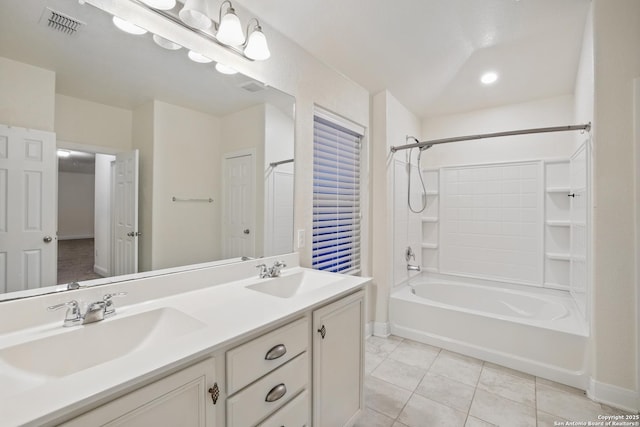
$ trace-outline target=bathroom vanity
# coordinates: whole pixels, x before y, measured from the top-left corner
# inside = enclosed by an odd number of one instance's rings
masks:
[[[176,272],[140,279],[21,300],[0,303],[0,364],[2,368],[0,410],[3,425],[58,425],[71,426],[108,425],[251,426],[339,426],[352,424],[363,405],[364,287],[370,279],[322,272],[298,267],[297,254],[259,260],[269,265],[281,259],[288,265],[277,278],[259,278],[255,271],[255,261]],[[74,299],[86,304],[115,292],[128,294],[114,300],[115,316],[91,324],[63,327],[64,313],[47,311],[47,307]]]

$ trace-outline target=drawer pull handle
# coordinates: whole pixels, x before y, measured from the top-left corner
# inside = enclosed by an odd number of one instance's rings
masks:
[[[286,354],[286,348],[284,344],[278,344],[272,348],[267,352],[265,356],[265,360],[274,360],[279,358]]]
[[[282,384],[277,385],[270,390],[267,394],[265,400],[267,402],[274,402],[278,400],[283,397],[286,393],[286,388],[285,384],[281,383]]]

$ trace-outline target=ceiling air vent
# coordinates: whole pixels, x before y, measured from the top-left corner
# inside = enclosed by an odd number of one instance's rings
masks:
[[[86,25],[85,23],[60,12],[53,10],[49,8],[45,8],[40,19],[40,23],[50,28],[68,35],[74,36],[82,26]]]
[[[266,86],[263,84],[254,80],[249,80],[249,81],[239,84],[239,87],[249,92],[253,93],[262,91],[266,89]]]

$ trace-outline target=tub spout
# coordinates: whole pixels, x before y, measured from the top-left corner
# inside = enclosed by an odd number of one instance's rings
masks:
[[[421,271],[421,267],[417,265],[407,264],[407,270],[410,271]]]

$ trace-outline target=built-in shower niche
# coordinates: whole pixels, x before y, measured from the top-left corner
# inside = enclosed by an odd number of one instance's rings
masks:
[[[423,177],[426,193],[426,207],[422,214],[421,220],[422,224],[422,265],[423,271],[438,272],[439,225],[439,171],[432,169],[423,169]]]
[[[545,161],[545,265],[544,286],[554,288],[568,290],[570,285],[570,190],[570,160]]]

